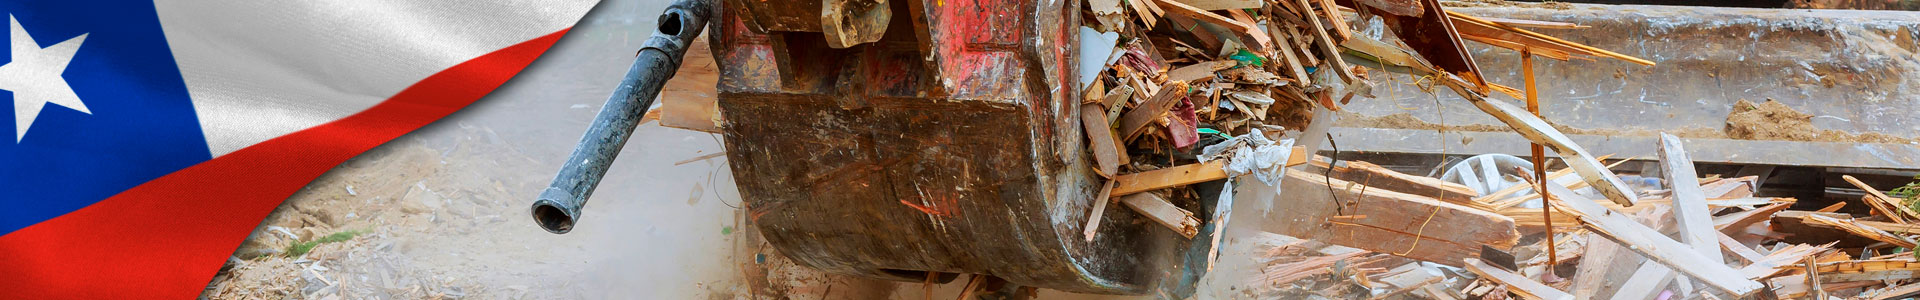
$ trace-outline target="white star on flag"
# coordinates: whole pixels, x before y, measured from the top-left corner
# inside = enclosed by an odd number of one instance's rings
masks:
[[[45,48],[40,48],[14,16],[10,15],[11,62],[0,66],[0,90],[13,91],[16,126],[16,143],[20,142],[29,128],[48,102],[86,113],[92,114],[61,75],[87,36],[84,34]]]

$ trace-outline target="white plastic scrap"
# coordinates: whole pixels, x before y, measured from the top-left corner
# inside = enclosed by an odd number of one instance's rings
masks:
[[[1252,174],[1260,181],[1272,186],[1278,186],[1285,164],[1291,154],[1292,138],[1275,142],[1267,138],[1256,128],[1249,133],[1234,137],[1230,140],[1203,148],[1199,158],[1205,161],[1220,159],[1229,160],[1224,169],[1230,177],[1244,174]]]
[[[1081,27],[1078,49],[1079,65],[1078,88],[1084,90],[1094,82],[1108,60],[1108,56],[1113,54],[1119,38],[1119,34],[1112,32],[1101,32],[1089,27]]]

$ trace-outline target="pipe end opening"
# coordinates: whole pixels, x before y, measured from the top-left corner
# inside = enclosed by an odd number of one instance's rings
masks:
[[[543,200],[533,206],[532,215],[536,222],[544,229],[555,234],[564,234],[570,231],[576,219],[567,213],[561,208],[548,201]]]

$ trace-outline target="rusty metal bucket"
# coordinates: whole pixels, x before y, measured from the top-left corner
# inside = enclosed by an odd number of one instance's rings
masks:
[[[1017,284],[1075,292],[1141,294],[1163,274],[1161,259],[1185,241],[1128,213],[1107,213],[1098,239],[1088,243],[1080,234],[1102,179],[1092,171],[1077,116],[1078,92],[1071,88],[1073,31],[1079,26],[1079,1],[895,1],[888,3],[893,16],[879,41],[835,49],[821,32],[793,31],[792,18],[764,17],[767,4],[722,1],[721,17],[711,24],[710,42],[720,69],[718,101],[730,165],[754,223],[773,247],[803,265],[831,272],[918,282],[932,276],[943,282],[960,273],[993,275]]]

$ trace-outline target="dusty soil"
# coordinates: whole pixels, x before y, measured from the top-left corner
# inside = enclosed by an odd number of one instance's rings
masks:
[[[1727,119],[1725,133],[1729,138],[1757,140],[1824,141],[1874,143],[1905,143],[1913,140],[1877,133],[1852,134],[1836,130],[1824,130],[1816,128],[1811,121],[1813,116],[1796,110],[1771,99],[1758,104],[1743,100],[1738,101]]]

